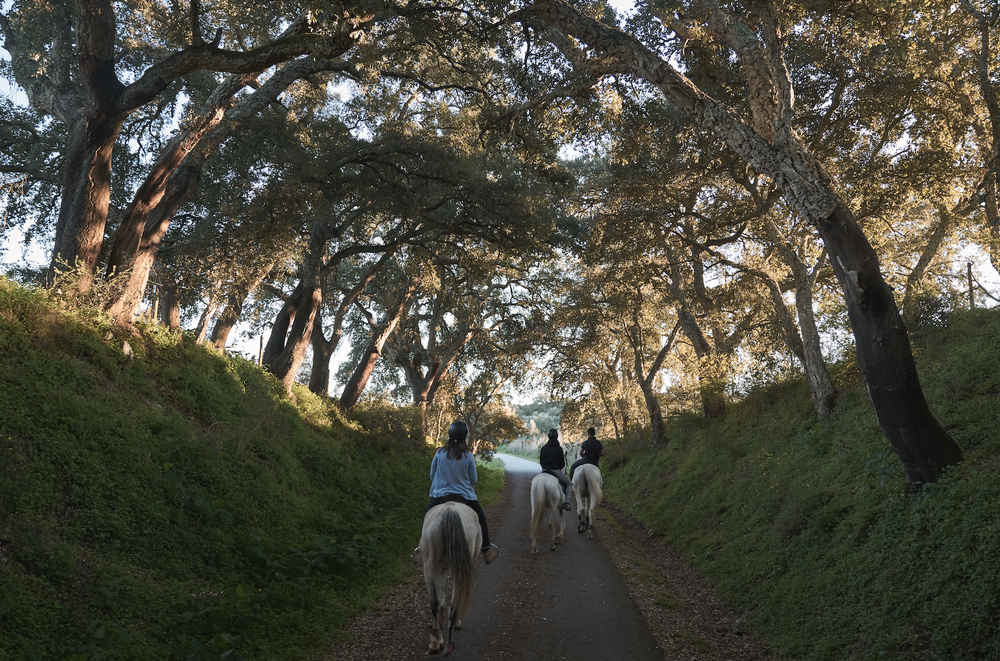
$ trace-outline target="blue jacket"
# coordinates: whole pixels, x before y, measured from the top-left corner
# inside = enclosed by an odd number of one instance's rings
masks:
[[[448,459],[445,448],[440,448],[434,455],[430,469],[431,485],[429,496],[434,499],[451,494],[457,494],[468,500],[477,500],[474,487],[478,480],[475,458],[472,452],[466,452],[461,458],[456,460]]]

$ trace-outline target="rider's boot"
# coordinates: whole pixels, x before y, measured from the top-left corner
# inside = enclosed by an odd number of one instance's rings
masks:
[[[411,555],[411,561],[417,564],[422,564],[422,558],[419,547],[420,546],[416,547]]]
[[[488,547],[485,547],[482,551],[483,557],[486,564],[489,564],[495,560],[500,554],[499,548],[494,544],[491,543]]]

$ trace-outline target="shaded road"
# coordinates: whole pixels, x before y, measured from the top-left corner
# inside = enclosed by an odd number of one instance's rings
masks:
[[[492,507],[490,535],[503,554],[491,565],[478,564],[475,595],[471,612],[456,633],[455,659],[484,660],[531,658],[546,661],[569,659],[576,661],[663,661],[663,656],[599,538],[589,540],[575,531],[576,513],[566,512],[566,538],[553,553],[547,550],[547,531],[544,527],[537,557],[531,555],[529,531],[530,511],[530,480],[541,470],[536,463],[509,455],[497,454],[506,464],[509,488],[505,488],[503,501]]]

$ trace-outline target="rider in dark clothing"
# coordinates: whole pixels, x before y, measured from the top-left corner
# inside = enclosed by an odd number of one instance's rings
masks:
[[[558,431],[551,428],[548,432],[548,442],[540,449],[539,461],[542,471],[553,475],[560,481],[565,493],[565,501],[561,509],[571,510],[570,499],[570,494],[572,487],[572,483],[563,470],[566,464],[565,456],[561,446],[558,442]]]
[[[599,460],[604,452],[603,445],[600,441],[596,439],[596,429],[592,427],[588,429],[588,437],[581,445],[580,453],[581,458],[570,467],[570,479],[572,479],[573,473],[577,467],[586,464],[592,464],[599,467]]]

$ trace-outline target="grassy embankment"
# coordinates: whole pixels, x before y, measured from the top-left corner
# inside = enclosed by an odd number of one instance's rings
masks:
[[[189,659],[305,659],[323,651],[345,619],[395,577],[404,576],[426,504],[431,450],[419,437],[414,412],[376,404],[360,405],[352,420],[298,386],[294,398],[253,363],[196,345],[191,338],[140,325],[132,334],[110,327],[102,315],[88,311],[65,312],[40,293],[0,280],[0,659]],[[487,502],[500,493],[502,473],[480,470],[479,496]]]
[[[1000,405],[1000,316],[990,311],[954,313],[947,328],[931,328],[912,334],[924,391],[936,415],[963,449],[966,459],[937,483],[907,496],[900,465],[879,429],[854,365],[835,367],[840,396],[835,414],[823,422],[816,421],[804,382],[772,385],[730,408],[723,420],[710,424],[694,416],[673,417],[668,424],[668,445],[655,450],[641,449],[640,443],[608,442],[603,466],[607,498],[639,520],[655,537],[685,554],[737,608],[753,611],[752,623],[765,634],[781,658],[805,661],[844,659],[1000,659]]]

